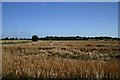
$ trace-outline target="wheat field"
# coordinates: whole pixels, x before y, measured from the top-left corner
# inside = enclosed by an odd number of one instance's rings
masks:
[[[18,78],[33,79],[38,79],[63,78],[69,79],[73,78],[78,79],[85,79],[85,78],[93,80],[94,79],[106,79],[119,80],[120,78],[120,60],[119,62],[120,55],[119,50],[120,52],[120,47],[118,44],[120,43],[117,41],[76,41],[54,41],[51,40],[47,41],[41,41],[29,43],[22,44],[6,45],[2,45],[2,75],[3,79],[8,79],[13,78],[20,79]]]

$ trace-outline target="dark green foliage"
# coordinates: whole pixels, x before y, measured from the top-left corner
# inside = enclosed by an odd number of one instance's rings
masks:
[[[37,35],[33,35],[32,37],[32,41],[34,41],[35,42],[39,40],[39,39]]]
[[[35,38],[35,42],[37,39],[42,40],[102,40],[106,41],[113,40],[120,40],[120,38],[115,37],[115,38],[105,36],[97,37],[86,37],[74,36],[70,36],[62,37],[64,36],[59,37],[55,36],[47,36],[43,38],[39,38],[35,35],[32,36],[34,37],[35,36],[34,40]],[[11,38],[7,37],[6,38],[2,38],[2,40],[31,40],[31,38],[16,38],[18,37],[14,38],[15,37]],[[32,40],[33,40],[33,39],[32,38]]]

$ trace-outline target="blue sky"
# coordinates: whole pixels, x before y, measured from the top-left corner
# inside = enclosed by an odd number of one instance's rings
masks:
[[[51,36],[105,36],[118,37],[118,3],[116,2],[11,2],[13,3],[7,2],[3,2],[2,5],[2,19],[3,23],[2,26],[3,37],[22,37],[29,38],[34,34],[40,36],[38,37]]]

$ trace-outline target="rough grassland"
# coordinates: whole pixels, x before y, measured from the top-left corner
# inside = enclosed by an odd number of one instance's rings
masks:
[[[90,79],[94,79],[92,78],[99,79],[120,79],[120,60],[119,62],[120,54],[120,46],[118,46],[118,41],[38,41],[40,42],[22,44],[6,45],[2,45],[2,51],[3,49],[2,56],[2,69],[3,75],[2,75],[4,79],[16,78],[22,78],[29,79],[42,78],[46,79],[53,78],[67,78],[86,79],[84,78]]]

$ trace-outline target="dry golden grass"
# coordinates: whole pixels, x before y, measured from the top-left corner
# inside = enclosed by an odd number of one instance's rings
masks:
[[[119,64],[120,66],[119,57],[119,52],[120,50],[117,41],[38,41],[40,42],[36,42],[25,44],[6,45],[2,45],[3,52],[3,56],[2,60],[3,64],[2,63],[3,70],[2,68],[4,78],[29,78],[79,78],[77,79],[84,78],[110,78],[115,79],[113,78],[119,79],[120,77],[120,69]]]
[[[2,77],[2,46],[0,46],[0,80]]]

